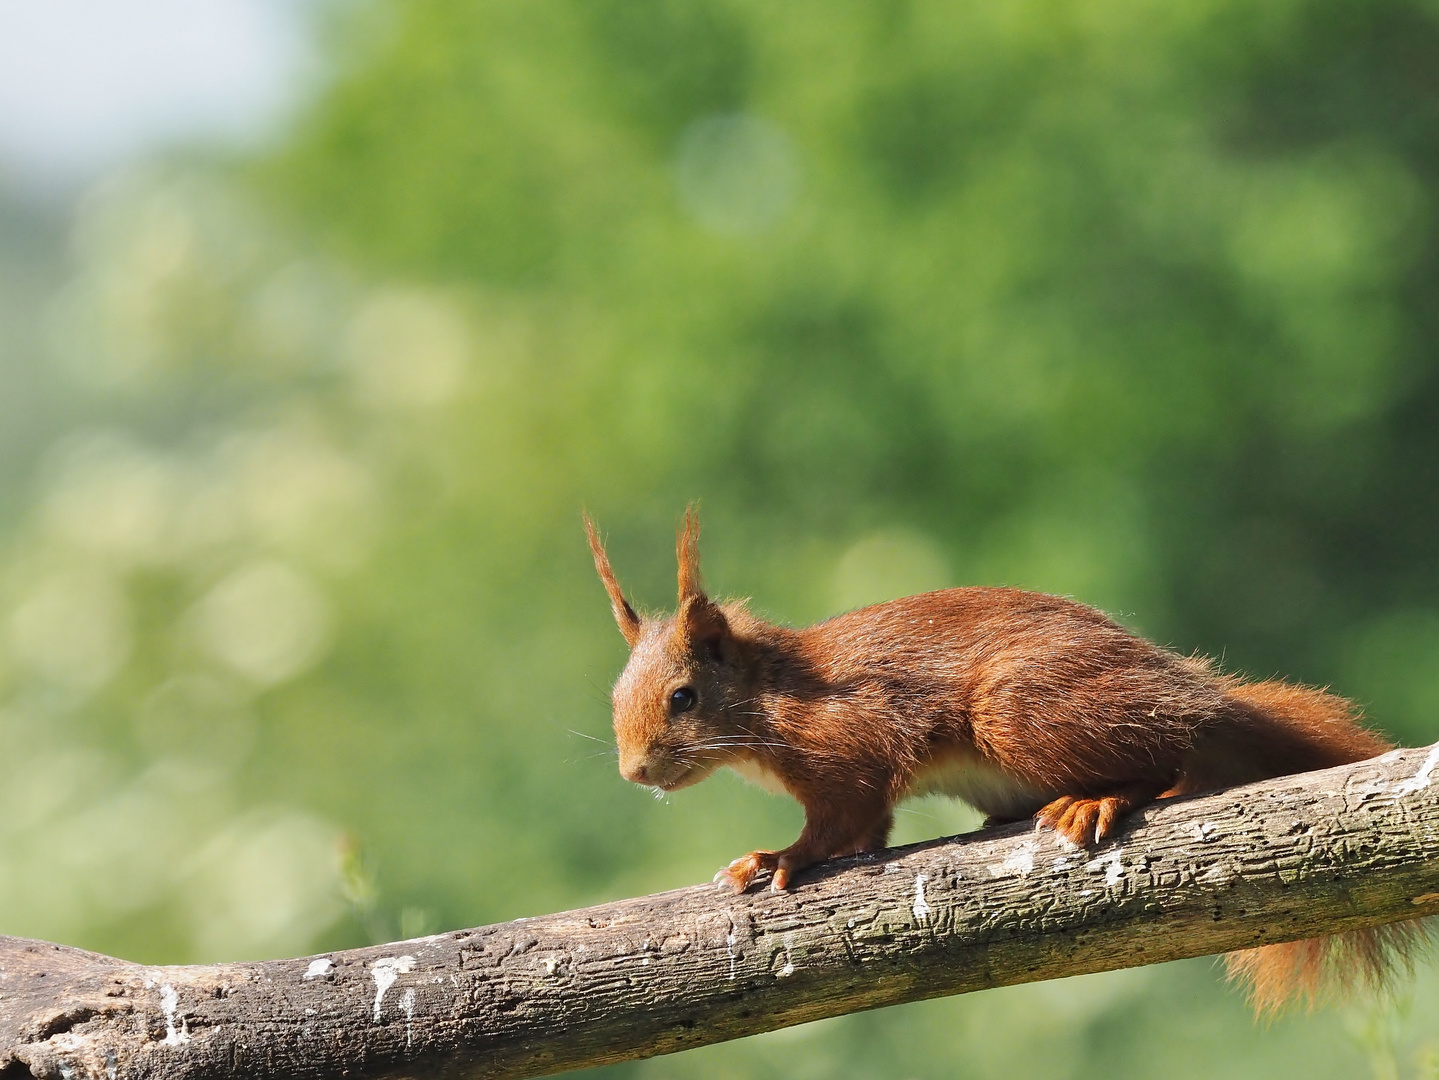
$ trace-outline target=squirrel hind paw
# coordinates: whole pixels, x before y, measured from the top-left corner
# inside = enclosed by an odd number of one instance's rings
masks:
[[[1066,841],[1078,849],[1102,842],[1113,832],[1118,821],[1130,807],[1128,800],[1114,796],[1093,799],[1062,796],[1042,808],[1035,816],[1035,820],[1041,825],[1050,827]]]

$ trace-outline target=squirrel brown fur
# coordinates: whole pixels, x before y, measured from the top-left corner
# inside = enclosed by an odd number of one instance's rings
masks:
[[[740,602],[714,602],[703,591],[699,572],[697,516],[689,511],[677,538],[679,605],[673,616],[641,617],[623,595],[592,519],[585,519],[590,548],[631,655],[612,694],[620,773],[633,782],[669,792],[696,783],[723,765],[795,799],[805,808],[800,838],[782,851],[752,851],[717,874],[743,892],[766,870],[776,891],[788,889],[799,871],[821,860],[885,848],[897,803],[910,796],[939,793],[961,798],[989,816],[986,825],[1033,818],[1079,847],[1105,840],[1125,814],[1157,800],[1363,760],[1392,748],[1384,738],[1360,726],[1351,703],[1326,692],[1276,681],[1248,682],[1221,672],[1207,659],[1180,655],[1139,638],[1096,610],[1069,599],[1010,588],[952,588],[865,607],[800,630],[759,620]],[[1319,1002],[1347,983],[1386,985],[1396,965],[1408,965],[1423,936],[1414,922],[1231,953],[1230,975],[1246,983],[1258,1013],[1273,1013],[1292,1000]]]

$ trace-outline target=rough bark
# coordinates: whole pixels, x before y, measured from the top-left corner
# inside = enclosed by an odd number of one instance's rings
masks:
[[[847,1012],[1001,985],[1158,962],[1363,927],[1439,912],[1439,788],[1429,784],[1439,758],[1439,747],[1390,753],[1373,761],[1153,806],[1134,815],[1117,838],[1092,851],[1067,850],[1052,834],[1018,826],[828,864],[803,875],[793,893],[732,896],[708,884],[586,909],[313,958],[194,967],[146,967],[54,944],[0,937],[0,1078],[379,1077],[525,1077],[670,1052]]]

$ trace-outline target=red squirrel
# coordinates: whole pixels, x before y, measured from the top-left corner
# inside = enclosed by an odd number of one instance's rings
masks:
[[[1010,588],[951,588],[870,606],[797,630],[763,622],[739,602],[714,602],[700,586],[697,516],[690,510],[678,534],[678,608],[674,616],[642,617],[622,594],[592,519],[584,518],[590,549],[631,656],[612,693],[620,773],[635,783],[670,792],[699,782],[722,765],[797,799],[806,821],[798,840],[781,851],[756,850],[732,862],[715,877],[742,893],[766,870],[773,890],[787,890],[798,872],[824,859],[885,848],[896,804],[908,797],[938,792],[961,798],[988,816],[986,825],[1033,819],[1079,847],[1105,840],[1125,814],[1157,800],[1367,759],[1392,748],[1384,738],[1358,725],[1354,707],[1340,696],[1279,681],[1249,682],[1222,673],[1207,659],[1182,656],[1132,634],[1095,609],[1068,599]],[[1230,953],[1230,974],[1246,981],[1260,1013],[1328,994],[1327,974],[1345,967],[1377,986],[1420,944],[1414,923]]]

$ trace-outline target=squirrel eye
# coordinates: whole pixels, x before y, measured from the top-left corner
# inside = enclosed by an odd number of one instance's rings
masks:
[[[682,713],[691,710],[697,702],[697,693],[690,687],[684,686],[674,690],[670,697],[670,704],[672,713]]]

